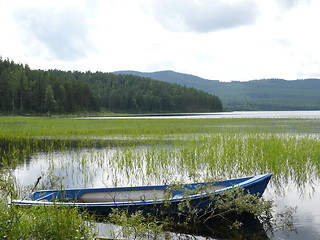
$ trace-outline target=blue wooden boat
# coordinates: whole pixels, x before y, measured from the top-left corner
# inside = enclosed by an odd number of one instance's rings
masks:
[[[65,206],[78,207],[79,209],[100,214],[108,214],[115,208],[121,210],[126,210],[130,212],[141,211],[145,213],[173,215],[178,213],[178,205],[182,202],[189,201],[190,205],[200,211],[207,209],[213,204],[213,200],[212,196],[222,194],[233,189],[238,188],[243,189],[245,194],[255,194],[261,197],[267,186],[272,174],[265,174],[256,176],[215,182],[211,182],[184,184],[178,187],[173,187],[169,185],[145,186],[127,187],[105,188],[74,189],[58,190],[49,190],[37,191],[33,193],[30,200],[13,200],[12,204],[27,206],[37,205],[50,206]]]

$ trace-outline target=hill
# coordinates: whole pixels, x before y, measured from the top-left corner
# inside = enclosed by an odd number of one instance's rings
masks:
[[[189,87],[193,87],[200,90],[205,91],[207,86],[210,86],[215,83],[219,83],[219,81],[215,80],[207,80],[193,75],[175,72],[173,71],[162,71],[146,73],[147,72],[129,71],[118,71],[113,73],[117,74],[121,74],[132,75],[158,80],[181,85]]]
[[[320,79],[302,79],[298,80],[268,79],[255,80],[244,82],[237,81],[227,82],[221,82],[217,80],[211,80],[205,79],[192,75],[174,72],[172,71],[165,71],[145,73],[133,71],[119,71],[115,74],[129,74],[146,77],[162,81],[174,83],[189,87],[193,87],[200,90],[219,96],[226,110],[262,110],[266,111],[271,110],[320,110]]]
[[[49,72],[56,75],[61,75],[75,80],[87,83],[97,99],[98,105],[107,110],[114,112],[139,113],[157,113],[180,112],[219,112],[223,110],[222,102],[218,97],[206,92],[172,83],[165,82],[128,74],[119,74],[96,72],[95,73],[89,72],[84,73],[80,72],[67,72],[55,70]]]

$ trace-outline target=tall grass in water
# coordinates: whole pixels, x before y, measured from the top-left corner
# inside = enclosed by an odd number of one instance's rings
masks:
[[[7,203],[1,200],[0,203],[0,238],[9,240],[24,239],[28,240],[33,239],[94,239],[95,235],[92,221],[92,217],[86,214],[79,214],[77,209],[52,207],[39,207],[21,208],[14,206],[7,205]]]
[[[116,153],[108,161],[107,165],[113,169],[117,169],[119,174],[114,174],[115,182],[125,182],[124,179],[128,179],[127,183],[131,185],[138,184],[146,185],[151,184],[166,184],[177,181],[182,182],[192,182],[223,179],[247,176],[265,173],[273,173],[272,183],[279,187],[275,190],[281,190],[281,185],[292,181],[298,189],[303,193],[306,185],[313,184],[313,180],[319,179],[320,167],[320,142],[316,137],[305,135],[307,136],[268,133],[264,134],[252,133],[223,133],[225,134],[197,135],[192,136],[187,140],[174,142],[170,145],[153,145],[136,148],[136,147],[119,148]]]
[[[312,180],[319,179],[320,167],[320,143],[319,139],[309,136],[305,136],[281,134],[256,134],[241,133],[237,134],[223,134],[199,136],[192,141],[178,148],[177,153],[180,164],[188,168],[191,175],[212,178],[222,177],[227,178],[264,173],[270,172],[274,174],[271,182],[282,184],[288,182],[289,180],[293,181],[297,188],[303,191],[305,184],[312,184]]]
[[[25,159],[29,159],[38,151],[49,152],[95,146],[102,147],[114,147],[115,153],[102,158],[93,150],[76,160],[80,169],[88,174],[92,162],[101,168],[112,171],[107,186],[123,185],[158,184],[176,182],[190,182],[226,178],[270,172],[274,173],[271,183],[280,186],[291,179],[302,192],[304,184],[312,184],[312,180],[318,179],[320,174],[319,157],[320,146],[319,140],[311,135],[318,132],[319,120],[245,119],[149,120],[95,120],[5,117],[0,119],[0,135],[1,167],[9,171]],[[28,211],[22,213],[13,209],[12,216],[17,216],[12,227],[12,232],[22,224],[28,214],[35,222],[33,226],[41,226],[41,218]],[[8,223],[5,213],[12,211],[1,202],[4,216],[0,218],[4,227]],[[8,184],[3,188],[10,189]],[[70,216],[59,216],[63,218]]]
[[[231,177],[238,173],[242,175],[256,174],[266,172],[272,172],[277,177],[284,177],[283,180],[289,177],[297,181],[298,184],[306,182],[308,178],[316,178],[319,172],[320,140],[307,136],[288,135],[268,134],[233,134],[228,135],[213,136],[204,139],[203,143],[205,151],[201,151],[202,155],[198,155],[200,161],[208,162],[211,167],[219,165],[225,171],[217,173],[220,175],[222,174],[226,177]],[[298,176],[297,180],[295,176]]]
[[[30,239],[94,239],[96,233],[95,232],[93,217],[85,213],[79,213],[77,209],[73,208],[43,207],[30,207],[26,208],[10,205],[10,200],[21,196],[20,187],[16,185],[16,181],[12,174],[12,170],[16,165],[20,161],[14,158],[16,151],[1,157],[1,164],[8,164],[0,166],[0,239],[6,239],[10,240],[23,239],[29,240]],[[32,186],[28,187],[30,193]]]

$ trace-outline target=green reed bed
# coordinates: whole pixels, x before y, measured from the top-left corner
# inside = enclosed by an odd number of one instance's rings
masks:
[[[205,136],[197,139],[196,144],[192,143],[184,145],[179,152],[179,158],[185,166],[190,167],[191,171],[204,171],[210,177],[216,177],[221,176],[225,178],[233,177],[241,175],[251,175],[261,173],[269,172],[273,173],[275,183],[278,177],[287,182],[290,177],[294,181],[298,187],[308,183],[310,179],[318,179],[320,171],[319,167],[320,155],[320,143],[319,139],[308,136],[297,136],[278,134],[217,134],[219,135]]]
[[[6,202],[0,200],[0,238],[9,240],[24,239],[28,240],[33,239],[94,239],[96,232],[95,234],[93,223],[93,218],[87,214],[79,214],[76,208],[61,208],[53,207],[49,209],[46,207],[32,207],[24,209],[14,206],[8,206]]]
[[[9,174],[16,166],[30,159],[39,153],[46,153],[49,157],[50,162],[47,175],[53,174],[50,179],[55,179],[54,169],[59,168],[67,170],[71,168],[76,172],[83,172],[88,182],[92,181],[93,177],[101,172],[106,178],[101,180],[109,187],[123,185],[168,184],[174,182],[192,182],[244,176],[270,172],[274,174],[271,183],[277,191],[281,191],[281,184],[292,181],[302,193],[305,185],[313,185],[313,180],[318,180],[320,175],[320,161],[319,120],[313,119],[308,120],[298,119],[93,119],[67,119],[36,117],[0,117],[0,190],[1,200],[0,237],[14,240],[14,232],[21,234],[21,226],[25,226],[28,232],[33,232],[30,238],[37,239],[40,232],[52,227],[49,222],[45,223],[42,217],[53,218],[52,222],[58,221],[53,217],[58,216],[56,208],[47,213],[53,216],[45,215],[41,209],[22,210],[9,207],[5,202],[7,198],[12,198],[18,196],[16,192],[19,188]],[[85,215],[62,213],[59,217],[62,223],[68,221],[75,222],[75,228],[70,229],[70,234],[77,230],[83,238],[92,233],[86,228],[87,220]],[[64,155],[64,151],[69,152],[73,151],[75,155],[69,159],[61,158],[59,167],[54,160],[50,160],[50,155],[60,153]],[[49,187],[45,183],[41,188]],[[32,219],[32,223],[26,220]]]
[[[95,221],[94,217],[86,213],[79,214],[78,209],[72,208],[64,208],[52,207],[48,208],[43,206],[37,207],[26,207],[26,208],[10,205],[10,201],[17,198],[19,194],[19,186],[17,186],[15,180],[9,172],[1,168],[0,171],[0,238],[9,240],[24,239],[28,240],[31,239],[94,239],[96,235],[94,221]],[[29,191],[32,189],[28,187]]]
[[[269,133],[300,133],[311,134],[319,132],[319,120],[315,119],[311,119],[307,120],[303,119],[88,119],[56,118],[34,117],[0,117],[0,138],[8,137],[49,138],[73,138],[80,139],[95,138],[122,137],[126,136],[131,137],[142,137],[142,136],[155,138],[163,136],[171,136],[175,137],[189,134],[220,133],[244,133],[248,132]]]
[[[223,179],[252,175],[270,172],[274,174],[272,181],[277,190],[281,190],[281,185],[291,182],[302,192],[306,185],[312,186],[314,181],[319,179],[320,141],[313,136],[307,136],[268,133],[264,134],[250,133],[225,133],[210,135],[206,134],[189,136],[188,140],[163,143],[155,142],[139,145],[131,145],[101,149],[93,149],[80,156],[75,154],[70,164],[65,159],[66,169],[72,168],[87,175],[87,182],[90,182],[90,174],[96,176],[98,171],[103,171],[103,181],[105,185],[110,187],[117,186],[137,185],[166,184],[173,182],[192,182]],[[91,167],[92,171],[87,172]]]
[[[301,187],[319,176],[319,137],[318,133],[320,121],[315,119],[306,120],[302,119],[93,119],[68,119],[33,117],[0,117],[0,125],[1,165],[9,165],[8,159],[16,159],[17,164],[37,152],[44,151],[65,150],[97,147],[102,148],[116,148],[117,152],[109,161],[107,165],[115,169],[113,176],[117,178],[117,173],[124,171],[124,176],[128,176],[134,172],[138,172],[142,179],[141,184],[150,184],[148,181],[160,183],[164,182],[193,180],[225,178],[268,172],[274,173],[273,182],[278,182],[278,178],[287,181],[292,178],[296,184]],[[87,158],[82,158],[80,162],[84,165],[94,154],[89,154]],[[96,157],[101,166],[106,163]],[[124,182],[116,178],[114,182]],[[152,181],[149,176],[155,176]]]
[[[203,135],[194,136],[187,141],[173,143],[170,145],[153,145],[136,148],[132,147],[119,148],[116,153],[103,164],[111,167],[113,169],[118,169],[119,176],[115,175],[114,178],[125,178],[134,180],[126,183],[133,184],[138,181],[141,184],[162,184],[177,181],[189,181],[194,182],[199,181],[214,180],[252,175],[270,172],[274,174],[272,183],[284,183],[292,180],[296,186],[302,190],[306,184],[312,184],[313,180],[319,179],[320,167],[319,169],[320,155],[320,141],[316,138],[308,136],[295,136],[284,134],[256,134],[240,133],[236,134],[228,133],[223,134]],[[117,183],[121,179],[116,179]]]

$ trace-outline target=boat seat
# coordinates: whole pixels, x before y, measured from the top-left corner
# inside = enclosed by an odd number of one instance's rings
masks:
[[[116,191],[94,192],[87,192],[81,195],[79,201],[84,203],[105,202],[118,202],[139,201],[146,201],[150,200],[163,199],[165,196],[165,190],[157,189],[152,189],[148,190],[140,190],[120,191]]]

